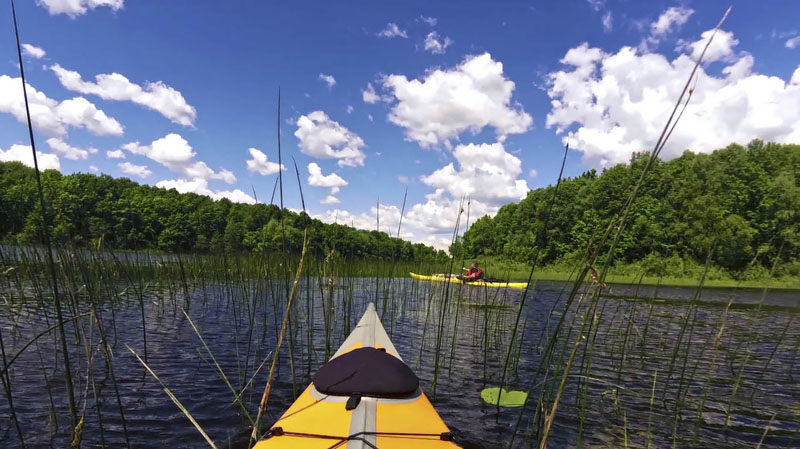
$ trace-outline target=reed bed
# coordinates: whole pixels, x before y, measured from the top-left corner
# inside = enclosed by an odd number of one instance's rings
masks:
[[[199,448],[207,444],[186,416],[191,416],[217,446],[247,447],[285,318],[288,314],[283,349],[277,358],[261,430],[278,417],[352,329],[367,303],[375,302],[390,335],[431,396],[436,381],[436,407],[453,429],[490,447],[541,445],[549,424],[549,446],[580,445],[737,447],[743,444],[765,447],[795,447],[800,423],[796,406],[800,332],[794,308],[732,307],[743,292],[732,290],[712,295],[702,289],[646,288],[637,283],[607,286],[597,297],[590,296],[597,283],[538,283],[522,308],[520,291],[414,281],[392,275],[407,271],[438,272],[448,267],[423,264],[409,266],[389,261],[352,261],[335,254],[308,256],[297,279],[300,257],[286,259],[269,255],[176,256],[59,248],[54,251],[60,290],[65,294],[63,325],[72,369],[80,439],[75,439],[63,377],[64,367],[53,297],[42,270],[47,264],[40,248],[2,247],[0,288],[4,399],[0,413],[9,416],[0,429],[3,447],[51,446],[150,447],[156,437]],[[502,383],[509,389],[529,390],[528,405],[512,410],[482,403],[480,390]],[[287,315],[286,273],[296,282],[296,297]],[[769,291],[748,300],[767,307],[775,300]],[[662,301],[668,295],[685,297],[680,303]],[[164,390],[170,391],[184,410],[177,409]]]

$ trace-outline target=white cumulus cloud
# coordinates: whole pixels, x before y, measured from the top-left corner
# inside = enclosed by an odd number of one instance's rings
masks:
[[[286,166],[281,166],[276,162],[268,161],[267,155],[255,148],[249,148],[249,152],[252,158],[246,161],[248,171],[254,172],[264,176],[278,173],[279,169],[286,171]]]
[[[800,64],[795,70],[790,80],[790,84],[795,85],[800,85]]]
[[[466,201],[447,196],[445,189],[440,188],[425,196],[425,202],[415,204],[410,208],[404,221],[409,227],[414,229],[417,236],[427,236],[436,237],[434,241],[447,241],[448,246],[459,215],[459,207],[464,208],[461,217],[459,233],[463,233],[466,222],[466,216],[468,207],[471,222],[485,215],[494,215],[499,208],[474,199],[470,201],[469,208]]]
[[[4,151],[0,147],[0,161],[5,162],[18,161],[29,167],[34,167],[32,151],[30,146],[16,144],[11,146],[8,150]],[[43,153],[38,151],[36,152],[38,165],[40,170],[54,169],[60,171],[60,162],[58,156],[54,154]]]
[[[450,198],[443,188],[425,196],[425,201],[406,207],[400,230],[400,237],[411,241],[424,243],[445,250],[449,247],[456,221],[459,215],[459,207],[463,205],[459,233],[463,233],[466,226],[467,211],[469,211],[471,223],[481,216],[495,214],[498,208],[473,199],[468,206],[466,201],[462,204],[461,200]],[[376,230],[378,214],[380,219],[380,231],[396,237],[402,208],[398,205],[380,203],[380,211],[377,205],[371,206],[367,212],[355,213],[341,209],[328,210],[320,214],[312,214],[312,217],[327,223],[337,223],[365,230]]]
[[[708,63],[721,60],[728,61],[734,58],[734,48],[739,42],[732,33],[724,30],[718,30],[708,47],[703,58],[703,63]],[[685,49],[695,61],[699,59],[709,39],[714,31],[709,29],[708,31],[703,32],[699,40],[692,42],[679,42],[678,49]]]
[[[208,167],[206,163],[195,159],[196,153],[186,140],[178,134],[170,133],[164,137],[156,140],[149,145],[142,145],[138,142],[134,142],[123,145],[122,148],[134,154],[143,155],[161,164],[174,172],[181,174],[187,179],[202,180],[214,179],[221,180],[229,184],[236,182],[236,176],[228,170],[215,171]]]
[[[172,180],[163,180],[156,183],[156,187],[167,189],[174,189],[181,193],[193,193],[208,196],[215,200],[219,200],[224,198],[237,203],[255,204],[256,200],[251,196],[239,189],[229,190],[211,190],[208,186],[208,182],[206,179],[197,178],[189,180],[182,179]]]
[[[46,54],[45,50],[39,47],[27,43],[23,43],[22,46],[23,55],[25,55],[35,59],[39,59],[43,58]]]
[[[361,213],[353,213],[349,211],[340,209],[329,210],[321,214],[313,215],[313,218],[316,218],[326,223],[336,223],[353,227],[358,229],[369,230],[376,230],[378,225],[377,218],[378,210],[380,217],[380,231],[385,232],[392,236],[396,235],[400,217],[400,208],[394,205],[384,204],[380,204],[380,211],[377,205],[373,205],[367,212]]]
[[[672,60],[660,54],[624,47],[615,53],[607,53],[584,44],[569,50],[562,62],[568,67],[548,75],[552,108],[545,121],[548,128],[555,127],[570,147],[583,153],[583,162],[588,166],[600,168],[628,161],[633,152],[650,151],[661,131],[695,63],[689,55],[683,54]],[[800,83],[794,81],[796,75],[788,82],[780,78],[752,72],[753,56],[746,53],[737,54],[731,49],[736,40],[725,32],[721,46],[713,46],[712,58],[727,61],[721,76],[712,76],[699,68],[699,80],[690,103],[661,155],[667,159],[678,156],[686,149],[699,152],[709,152],[733,142],[745,143],[755,138],[779,142],[800,143],[800,124],[796,112],[800,106]]]
[[[124,173],[130,175],[139,177],[143,179],[149,177],[152,173],[147,166],[143,165],[135,165],[128,162],[117,163],[118,168]]]
[[[461,216],[459,234],[465,230],[468,218],[470,223],[483,216],[496,214],[500,206],[511,201],[518,201],[528,193],[527,181],[518,178],[522,173],[521,160],[505,150],[503,143],[498,142],[491,144],[476,144],[458,145],[452,153],[456,161],[420,178],[423,183],[435,189],[432,193],[426,194],[425,201],[409,206],[403,222],[403,226],[411,240],[428,244],[440,249],[448,249],[460,212]]]
[[[400,229],[400,237],[411,241],[424,243],[440,249],[447,249],[450,243],[456,220],[459,214],[460,201],[447,198],[445,192],[441,189],[426,196],[426,201],[406,208]],[[380,219],[380,231],[385,232],[391,236],[396,236],[400,222],[401,209],[398,205],[388,204],[380,204],[380,211],[377,205],[370,207],[368,211],[361,213],[355,213],[341,209],[333,209],[311,216],[327,223],[336,223],[366,230],[376,230],[378,223],[378,214]],[[488,208],[479,202],[473,201],[470,205],[470,222],[488,213],[496,213],[497,208]],[[460,233],[465,230],[467,205],[465,201],[461,219]]]
[[[107,7],[115,11],[122,9],[125,0],[37,0],[38,4],[46,8],[50,15],[65,14],[73,18],[84,14],[99,7]]]
[[[399,28],[399,26],[394,23],[388,23],[385,28],[378,33],[378,37],[379,36],[386,38],[391,38],[398,37],[407,38],[407,32]]]
[[[453,154],[458,164],[457,170],[452,162],[427,176],[422,176],[421,180],[425,184],[438,189],[443,189],[456,198],[464,196],[492,205],[498,205],[524,198],[528,191],[527,181],[516,179],[522,172],[520,159],[506,151],[502,143],[492,144],[477,144],[459,145],[454,149]]]
[[[60,102],[49,97],[29,84],[26,85],[32,123],[35,129],[51,136],[64,136],[67,132],[67,127],[84,128],[97,135],[120,135],[124,132],[122,125],[114,119],[109,117],[93,104],[81,96]],[[6,75],[0,75],[0,113],[9,113],[22,123],[27,123],[22,85],[20,77],[12,78]]]
[[[341,202],[338,198],[332,195],[328,195],[319,202],[322,204],[337,204]]]
[[[82,127],[97,135],[111,135],[118,136],[123,134],[123,128],[121,124],[114,119],[109,117],[101,110],[97,109],[95,105],[82,97],[76,97],[71,99],[62,101],[55,109],[57,115],[63,123],[78,128]]]
[[[338,166],[364,166],[365,153],[360,149],[366,145],[359,136],[337,122],[332,120],[322,111],[315,111],[305,115],[301,115],[296,123],[298,128],[294,134],[299,140],[298,144],[302,152],[313,157],[338,159]]]
[[[328,175],[324,175],[320,166],[313,162],[308,164],[307,168],[309,173],[308,182],[310,186],[330,188],[331,190],[329,195],[320,202],[323,204],[332,204],[341,202],[334,196],[338,193],[341,187],[348,185],[346,181],[336,173],[332,173]]]
[[[97,149],[91,147],[84,149],[72,146],[58,138],[53,137],[47,139],[46,142],[48,145],[54,152],[59,154],[70,160],[86,160],[92,154],[97,153]]]
[[[381,100],[381,97],[377,93],[372,83],[368,83],[367,88],[362,90],[362,98],[365,103],[374,104]]]
[[[307,167],[309,173],[308,180],[309,185],[316,187],[336,188],[348,185],[346,181],[336,173],[332,173],[328,175],[323,175],[321,168],[317,163],[310,162]]]
[[[793,49],[793,48],[800,47],[800,36],[797,36],[786,40],[785,44],[784,44],[786,48]]]
[[[433,31],[428,33],[425,39],[424,44],[424,49],[431,52],[433,54],[444,54],[446,50],[453,42],[451,38],[447,37],[441,39],[437,32]]]
[[[120,73],[100,74],[95,76],[95,82],[84,81],[78,72],[65,69],[58,64],[49,67],[56,75],[63,86],[72,91],[95,95],[107,100],[122,101],[130,101],[156,111],[173,122],[185,126],[193,126],[197,114],[195,108],[188,103],[180,92],[160,81],[147,83],[144,87],[134,83]]]
[[[116,150],[112,150],[106,151],[106,157],[110,159],[125,159],[125,155],[123,151],[123,150],[118,149]]]
[[[455,68],[445,70],[439,69],[429,71],[423,78],[410,80],[405,75],[390,75],[383,78],[383,86],[393,94],[393,106],[388,120],[406,129],[406,137],[424,147],[445,143],[467,130],[477,133],[487,126],[493,127],[499,139],[503,140],[508,134],[515,134],[527,131],[532,123],[532,117],[520,107],[511,103],[511,97],[516,84],[504,76],[502,63],[493,60],[489,53],[475,56],[469,56]]]

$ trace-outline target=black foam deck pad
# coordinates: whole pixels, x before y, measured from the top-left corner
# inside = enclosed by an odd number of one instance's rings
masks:
[[[313,379],[316,389],[323,394],[339,396],[349,396],[355,393],[359,393],[363,396],[383,398],[401,398],[410,396],[416,392],[419,386],[419,380],[410,368],[397,358],[380,349],[366,347],[353,350],[333,359],[318,370]]]

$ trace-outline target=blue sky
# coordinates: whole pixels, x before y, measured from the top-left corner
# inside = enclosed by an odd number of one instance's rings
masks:
[[[381,199],[381,230],[396,232],[404,190],[409,188],[402,236],[442,246],[450,238],[461,195],[471,198],[471,221],[523,196],[528,189],[555,183],[564,142],[571,142],[566,171],[568,177],[628,160],[632,151],[649,150],[690,71],[706,31],[713,28],[729,4],[724,2],[660,2],[581,0],[554,2],[319,2],[59,0],[18,1],[22,42],[30,45],[24,59],[29,85],[38,91],[37,148],[46,160],[66,173],[91,171],[241,201],[269,201],[276,175],[277,90],[282,89],[282,127],[287,207],[300,208],[291,157],[297,159],[309,213],[324,220],[374,228],[376,200]],[[735,141],[745,143],[753,138],[800,143],[800,4],[794,0],[760,3],[739,1],[708,51],[693,102],[664,156],[673,158],[685,149],[707,152]],[[22,159],[28,131],[20,120],[19,83],[10,8],[3,8],[0,19],[0,99],[0,160]]]

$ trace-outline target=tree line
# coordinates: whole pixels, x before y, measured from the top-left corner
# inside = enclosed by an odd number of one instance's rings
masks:
[[[702,265],[708,259],[714,266],[734,274],[750,271],[766,274],[774,267],[778,275],[800,275],[800,145],[766,143],[756,140],[745,146],[734,144],[709,154],[686,153],[670,161],[655,161],[634,204],[613,258],[620,263],[642,265],[650,274],[665,275],[686,264]],[[358,230],[342,224],[328,224],[299,213],[264,204],[248,205],[134,183],[130,179],[79,173],[67,175],[51,170],[41,172],[54,242],[132,250],[155,249],[168,252],[283,251],[299,252],[304,229],[309,229],[310,249],[323,255],[334,248],[344,256],[404,260],[432,260],[447,257],[442,251],[388,236],[385,232]],[[523,201],[503,206],[495,216],[479,218],[451,248],[451,254],[473,258],[485,255],[529,264],[538,246],[541,266],[576,261],[618,216],[649,157],[643,153],[634,155],[629,163],[612,167],[599,174],[594,170],[561,182],[546,231],[543,217],[553,196],[553,186],[531,190]],[[41,221],[34,170],[17,162],[0,162],[0,242],[41,243]]]
[[[800,245],[800,145],[766,143],[756,140],[745,146],[734,144],[709,154],[698,154],[687,151],[681,156],[668,162],[657,160],[647,176],[627,220],[627,226],[615,250],[614,259],[620,263],[638,263],[653,275],[668,275],[669,265],[690,263],[702,265],[708,260],[714,266],[735,275],[747,271],[768,275],[774,264],[778,275],[800,275],[798,252]],[[592,242],[597,240],[619,215],[650,155],[642,153],[633,155],[630,163],[613,166],[599,175],[594,169],[574,178],[562,180],[546,229],[543,233],[544,215],[553,196],[553,186],[531,190],[521,202],[503,206],[495,216],[478,219],[450,251],[463,251],[467,257],[490,256],[530,263],[536,249],[540,246],[539,263],[545,265],[578,260]]]
[[[299,252],[302,246],[303,230],[308,230],[310,251],[325,255],[332,249],[347,257],[360,258],[378,258],[409,261],[432,260],[446,257],[445,253],[423,244],[416,244],[390,236],[384,232],[360,230],[341,224],[327,224],[312,218],[304,212],[296,213],[274,205],[233,203],[227,199],[213,200],[207,196],[137,184],[129,179],[80,173],[64,175],[55,170],[47,170],[41,173],[54,242],[126,250],[158,250],[170,252],[201,252],[282,251]],[[34,169],[17,162],[0,162],[0,242],[31,244],[41,243],[41,217]]]

